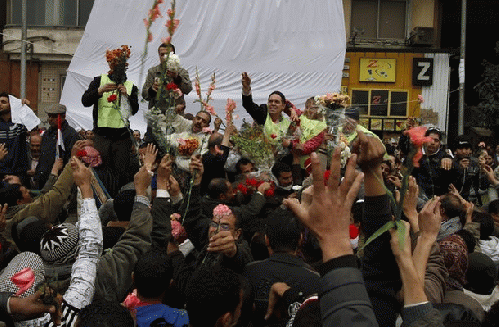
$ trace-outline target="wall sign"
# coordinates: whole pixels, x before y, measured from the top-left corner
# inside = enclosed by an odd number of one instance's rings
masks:
[[[434,68],[433,58],[413,58],[413,67],[412,82],[414,86],[431,86],[433,82],[433,66]]]
[[[396,64],[396,59],[371,59],[362,58],[360,61],[360,72],[359,81],[364,82],[395,82]]]

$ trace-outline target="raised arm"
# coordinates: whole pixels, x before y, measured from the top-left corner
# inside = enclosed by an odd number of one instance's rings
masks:
[[[151,246],[151,241],[152,219],[149,207],[149,200],[145,193],[151,182],[151,177],[146,168],[142,167],[135,175],[134,180],[136,195],[129,227],[117,243],[111,250],[101,257],[98,266],[98,273],[96,283],[96,291],[95,298],[122,303],[128,291],[132,284],[132,271],[140,255],[148,251]]]
[[[250,116],[260,125],[264,125],[266,120],[268,111],[267,109],[267,105],[263,104],[264,105],[258,105],[254,103],[252,98],[251,91],[251,79],[245,71],[242,75],[242,102],[243,106]]]
[[[358,326],[378,326],[363,280],[362,275],[357,266],[356,258],[350,245],[349,236],[350,210],[359,190],[363,175],[355,170],[356,155],[352,156],[347,165],[345,178],[340,182],[340,158],[341,150],[337,148],[331,160],[331,173],[326,186],[324,182],[323,172],[320,166],[320,161],[315,153],[311,154],[313,181],[313,186],[305,191],[310,193],[304,198],[302,204],[295,199],[287,199],[283,201],[317,237],[323,253],[323,264],[320,268],[322,289],[320,300],[322,320],[324,326],[337,326],[341,325]]]
[[[71,163],[74,170],[73,176],[75,183],[79,188],[83,199],[79,215],[79,234],[80,238],[79,243],[79,250],[76,262],[72,265],[71,280],[70,285],[63,297],[66,303],[75,308],[80,309],[88,305],[92,301],[94,293],[94,284],[97,272],[97,264],[101,255],[103,246],[103,237],[101,224],[93,195],[93,191],[90,184],[92,175],[90,170],[74,156]]]

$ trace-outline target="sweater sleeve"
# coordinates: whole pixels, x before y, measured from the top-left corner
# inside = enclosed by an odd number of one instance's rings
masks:
[[[88,305],[93,298],[95,287],[95,282],[97,271],[97,264],[103,248],[103,236],[102,229],[96,205],[94,199],[83,199],[80,215],[79,228],[80,241],[79,244],[79,252],[76,261],[72,267],[70,286],[62,298],[74,308],[80,309]]]
[[[367,291],[365,287],[361,272],[356,266],[355,257],[352,255],[335,258],[329,261],[321,267],[321,286],[320,303],[323,326],[378,326]]]
[[[304,143],[303,154],[307,155],[315,151],[324,141],[324,136],[325,134],[323,130],[322,132],[312,138]]]
[[[185,95],[189,94],[192,90],[193,89],[191,79],[190,81],[189,75],[187,70],[183,68],[180,68],[178,75],[174,80],[174,82],[180,89],[184,95]]]
[[[82,100],[81,98],[82,103],[85,107],[89,107],[95,105],[100,97],[101,97],[98,93],[98,89],[100,85],[101,79],[100,75],[99,76],[94,78],[94,79],[90,84],[88,88],[82,96]]]
[[[171,229],[170,216],[174,211],[171,202],[168,198],[162,198],[156,197],[153,202],[151,210],[152,218],[153,220],[151,236],[152,242],[153,247],[157,247],[161,248],[166,249],[171,238]]]
[[[121,303],[126,296],[128,291],[132,284],[132,279],[131,275],[134,267],[139,257],[150,249],[151,243],[152,217],[149,208],[146,204],[136,201],[132,211],[129,228],[122,236],[118,242],[111,250],[101,257],[98,266],[98,273],[96,283],[96,291],[95,298],[98,298]]]
[[[248,113],[259,125],[264,125],[267,117],[267,105],[263,104],[262,105],[258,105],[254,103],[251,95],[242,95],[242,100],[243,106]]]

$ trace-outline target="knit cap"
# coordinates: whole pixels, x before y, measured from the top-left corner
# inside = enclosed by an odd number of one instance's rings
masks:
[[[40,256],[31,252],[22,252],[13,258],[4,270],[0,276],[0,292],[10,292],[14,293],[18,296],[25,297],[29,296],[35,293],[37,288],[45,279],[43,262]]]
[[[70,223],[64,223],[59,225],[51,227],[43,236],[40,242],[40,254],[46,264],[55,265],[61,265],[71,263],[71,265],[75,261],[78,251],[79,234],[76,226]]]

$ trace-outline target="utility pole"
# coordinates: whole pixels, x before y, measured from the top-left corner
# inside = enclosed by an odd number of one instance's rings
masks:
[[[467,0],[462,0],[461,31],[460,61],[459,66],[459,95],[458,118],[458,135],[464,135],[464,95],[465,87],[465,61],[466,39],[466,16]]]
[[[26,48],[27,42],[27,16],[26,12],[27,8],[27,0],[22,0],[22,28],[21,59],[21,63],[20,86],[20,95],[21,99],[26,99]]]

